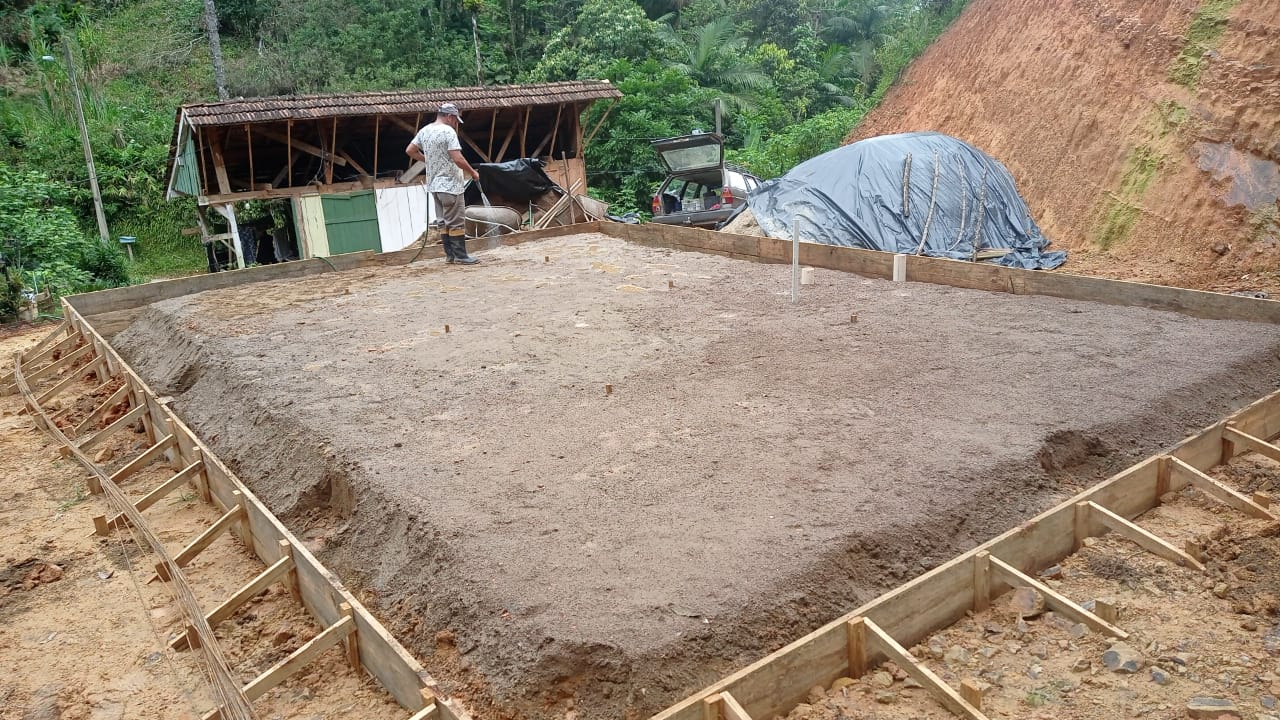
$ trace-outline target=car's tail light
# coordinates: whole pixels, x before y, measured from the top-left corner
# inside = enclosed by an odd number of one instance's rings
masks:
[[[652,214],[657,215],[661,214],[662,207],[661,202],[660,195],[655,195],[652,201]]]
[[[721,195],[721,206],[726,207],[732,205],[735,201],[734,195],[732,189],[729,187],[723,187]]]

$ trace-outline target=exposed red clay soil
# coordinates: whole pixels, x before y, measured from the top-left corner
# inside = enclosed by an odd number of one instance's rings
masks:
[[[851,135],[850,140],[904,131],[938,130],[968,141],[1006,163],[1045,234],[1072,256],[1062,271],[1221,291],[1280,291],[1280,204],[1280,0],[1242,0],[1229,11],[1225,32],[1212,44],[1199,78],[1176,84],[1170,74],[1185,46],[1196,10],[1216,3],[1187,0],[973,0],[951,28],[907,70],[899,84]]]
[[[797,306],[787,301],[788,269],[709,255],[648,248],[589,233],[499,249],[471,270],[429,262],[212,291],[156,304],[112,341],[262,498],[373,606],[447,688],[464,696],[477,716],[614,718],[645,716],[861,603],[1276,388],[1280,327],[1198,320],[1157,311],[890,282],[819,270]]]

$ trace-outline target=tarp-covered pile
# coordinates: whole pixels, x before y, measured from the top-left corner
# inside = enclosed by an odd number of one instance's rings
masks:
[[[850,144],[806,161],[750,194],[749,205],[763,231],[772,237],[791,239],[797,218],[801,240],[824,244],[968,260],[990,259],[1003,265],[1033,269],[1053,269],[1066,261],[1066,251],[1044,251],[1049,244],[1032,218],[1007,169],[993,158],[959,139],[938,133],[924,132],[875,137]]]

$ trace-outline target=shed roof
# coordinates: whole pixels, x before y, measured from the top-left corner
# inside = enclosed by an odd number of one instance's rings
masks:
[[[424,112],[434,112],[442,102],[454,102],[462,111],[571,103],[621,97],[621,93],[607,81],[589,80],[517,85],[506,85],[418,90],[253,98],[211,103],[198,103],[183,106],[187,120],[192,126],[211,126],[299,119],[310,119]]]

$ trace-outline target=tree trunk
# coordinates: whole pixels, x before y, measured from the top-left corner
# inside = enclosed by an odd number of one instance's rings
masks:
[[[229,96],[226,87],[226,72],[222,54],[216,9],[214,0],[204,0],[204,20],[208,37],[214,73],[214,77],[219,100],[227,100]]]
[[[471,15],[471,20],[473,35],[473,44],[475,48],[476,76],[476,85],[479,86],[483,85],[482,74],[481,57],[478,42],[478,36],[476,15],[473,11]]]

